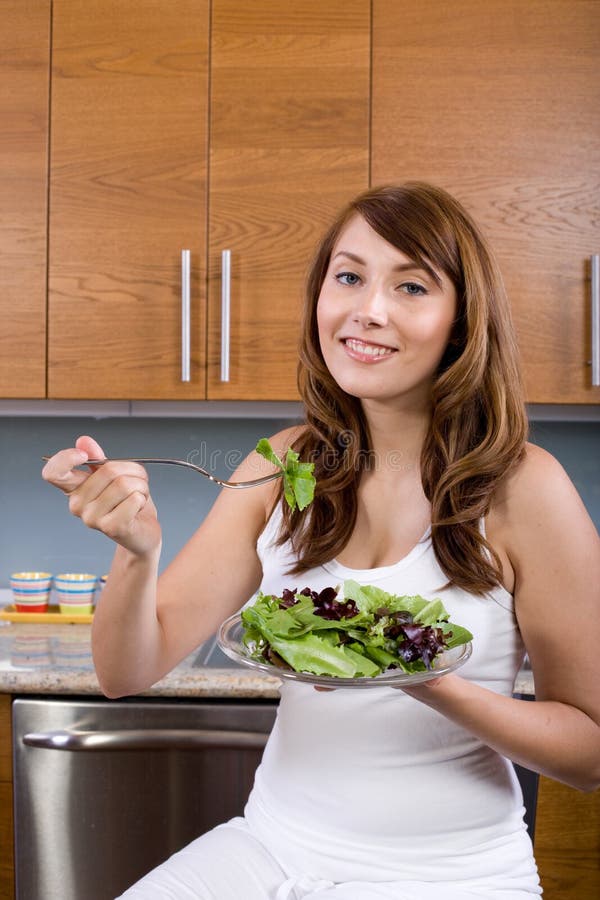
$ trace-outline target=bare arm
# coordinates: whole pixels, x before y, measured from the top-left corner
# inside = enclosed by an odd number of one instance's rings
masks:
[[[158,558],[144,559],[118,546],[109,578],[94,618],[92,633],[92,647],[97,676],[104,692],[110,696],[138,693],[155,683],[215,632],[222,621],[245,603],[260,584],[262,573],[256,550],[256,540],[265,522],[265,506],[256,495],[263,489],[257,488],[253,497],[247,497],[251,492],[223,492],[198,530],[157,580]],[[242,465],[235,477],[248,477]]]
[[[533,669],[536,689],[536,703],[504,697],[454,675],[444,677],[428,688],[408,692],[475,734],[495,750],[526,767],[583,790],[595,790],[600,784],[600,676],[598,663],[600,640],[600,545],[597,532],[573,486],[559,464],[541,449],[530,447],[527,458],[507,487],[506,496],[500,501],[494,525],[498,548],[503,550],[515,573],[515,610]]]
[[[105,464],[91,474],[73,468],[92,456],[103,456],[101,449],[91,438],[81,438],[76,449],[60,451],[45,467],[43,477],[68,494],[70,511],[90,527],[101,531],[117,543],[111,573],[94,617],[91,641],[96,669],[101,688],[110,698],[138,692],[151,686],[214,632],[222,621],[243,605],[260,584],[262,573],[255,547],[277,488],[270,484],[244,491],[223,491],[198,530],[157,581],[161,542],[161,534],[155,508],[149,493],[147,474],[142,467],[131,463]],[[235,479],[252,478],[271,470],[269,463],[252,453],[237,470]]]

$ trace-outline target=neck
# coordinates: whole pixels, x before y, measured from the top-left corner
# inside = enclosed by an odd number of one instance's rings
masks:
[[[384,407],[373,407],[369,404],[363,404],[364,411],[369,427],[373,449],[379,470],[397,470],[418,468],[423,444],[429,427],[430,414],[422,409],[405,409],[401,411]]]

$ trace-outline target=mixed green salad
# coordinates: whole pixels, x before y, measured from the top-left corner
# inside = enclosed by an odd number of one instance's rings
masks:
[[[280,459],[274,451],[267,438],[263,438],[257,444],[256,451],[282,471],[284,492],[285,499],[292,510],[297,508],[302,510],[308,506],[314,498],[315,480],[313,473],[314,469],[314,463],[300,462],[298,453],[288,448],[285,460]]]
[[[472,641],[472,633],[451,621],[440,599],[427,600],[420,596],[395,596],[375,586],[363,586],[349,580],[344,582],[342,590],[330,586],[318,592],[307,587],[300,591],[284,589],[281,597],[260,593],[253,605],[242,611],[243,643],[252,658],[296,671],[344,678],[375,676],[392,669],[413,673],[431,670],[435,659],[441,652]]]

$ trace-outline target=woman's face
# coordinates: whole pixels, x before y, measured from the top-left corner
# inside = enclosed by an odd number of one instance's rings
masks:
[[[363,400],[382,401],[406,400],[428,403],[430,386],[447,346],[456,312],[456,294],[453,284],[443,272],[436,272],[438,280],[375,232],[360,215],[356,214],[342,230],[332,252],[329,266],[320,293],[317,308],[317,319],[321,349],[327,366],[333,377],[344,391]]]

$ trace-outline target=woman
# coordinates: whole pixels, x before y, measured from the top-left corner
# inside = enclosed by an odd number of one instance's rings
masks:
[[[123,895],[127,898],[205,898],[257,900],[314,897],[405,900],[488,898],[519,900],[541,893],[530,842],[522,820],[522,798],[509,759],[585,791],[600,784],[600,698],[598,673],[600,556],[596,531],[561,465],[541,449],[528,444],[514,338],[500,276],[475,225],[453,197],[426,184],[413,183],[370,191],[349,205],[326,235],[309,274],[299,373],[307,423],[271,438],[281,452],[289,445],[316,462],[317,493],[312,507],[292,514],[271,484],[248,492],[222,492],[202,526],[157,581],[161,534],[144,469],[134,463],[107,464],[88,474],[74,468],[103,453],[92,438],[83,437],[48,461],[43,476],[68,494],[70,511],[117,542],[116,557],[93,625],[93,652],[100,685],[110,698],[137,693],[154,683],[205,640],[259,588],[280,595],[284,587],[337,585],[347,577],[397,593],[441,597],[452,619],[474,632],[473,655],[461,670],[415,688],[320,691],[298,682],[284,684],[278,717],[244,815],[198,839]],[[537,703],[514,700],[510,691],[526,650],[534,671]],[[252,453],[235,473],[239,480],[256,476],[261,461]]]

